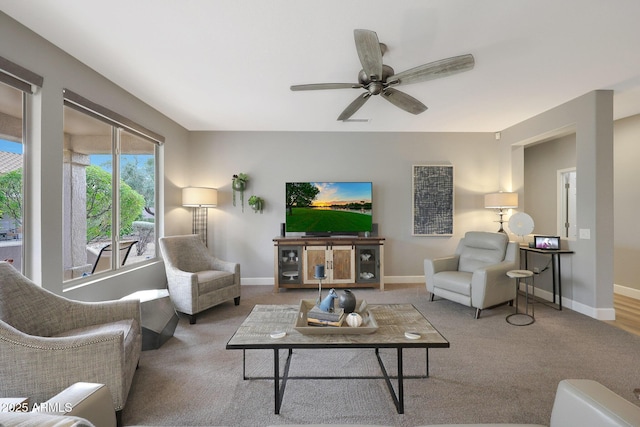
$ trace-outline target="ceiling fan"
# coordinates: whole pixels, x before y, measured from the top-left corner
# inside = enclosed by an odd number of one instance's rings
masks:
[[[348,119],[361,108],[372,95],[379,95],[396,106],[412,114],[420,114],[428,109],[423,103],[411,96],[394,88],[396,86],[421,82],[451,75],[470,70],[474,67],[474,57],[470,54],[452,57],[425,64],[396,74],[390,66],[383,64],[382,58],[387,48],[385,44],[379,42],[377,35],[374,31],[362,29],[355,29],[354,35],[357,52],[363,68],[358,75],[358,83],[327,83],[294,85],[289,88],[293,91],[318,90],[351,88],[356,89],[365,89],[366,91],[357,97],[340,115],[337,120],[344,121]]]

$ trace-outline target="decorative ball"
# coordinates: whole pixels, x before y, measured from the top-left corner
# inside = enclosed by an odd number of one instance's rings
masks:
[[[347,324],[351,327],[359,327],[362,323],[362,318],[358,313],[352,312],[347,315],[346,320]]]

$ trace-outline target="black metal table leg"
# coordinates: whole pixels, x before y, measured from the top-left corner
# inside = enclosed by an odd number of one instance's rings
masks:
[[[388,373],[380,356],[378,347],[374,350],[377,358],[386,383],[395,406],[399,415],[404,413],[404,398],[403,381],[404,377],[403,374],[402,351],[402,347],[397,347],[398,369],[398,373],[397,377],[398,383],[398,392],[395,391],[391,382],[391,378]]]
[[[246,349],[243,349],[243,363],[242,367],[243,371],[243,380],[247,380],[246,371]]]
[[[559,310],[562,310],[562,299],[561,268],[561,264],[560,255],[555,253],[557,265],[558,289],[558,300]]]
[[[425,348],[426,369],[425,372],[426,372],[425,377],[428,378],[429,376],[429,357],[428,348]]]
[[[273,381],[274,379],[275,414],[279,414],[288,377],[291,359],[293,350],[291,349],[288,350],[288,355],[285,364],[284,371],[282,377],[282,382],[280,385],[279,368],[279,350],[274,348],[274,374]]]
[[[402,347],[398,347],[397,351],[398,389],[398,405],[397,409],[399,414],[404,414],[404,388],[403,363],[403,354]]]
[[[281,405],[281,400],[279,378],[279,350],[274,348],[274,375],[273,379],[274,381],[274,396],[275,408],[274,410],[275,414],[279,414]]]

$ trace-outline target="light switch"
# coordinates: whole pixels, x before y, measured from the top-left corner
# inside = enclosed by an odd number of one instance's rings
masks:
[[[582,239],[590,239],[590,229],[579,229],[579,238]]]

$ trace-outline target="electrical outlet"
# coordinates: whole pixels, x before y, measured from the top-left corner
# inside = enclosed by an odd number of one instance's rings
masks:
[[[538,267],[534,267],[533,269],[533,273],[535,274],[539,274],[540,273],[540,269]]]

